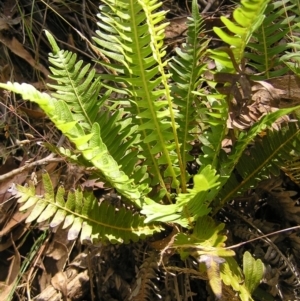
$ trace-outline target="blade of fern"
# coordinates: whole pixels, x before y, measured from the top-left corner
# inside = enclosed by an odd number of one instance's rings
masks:
[[[228,104],[223,95],[215,95],[211,94],[213,95],[206,96],[207,100],[202,102],[200,109],[198,109],[198,112],[201,117],[202,126],[200,135],[198,137],[203,146],[201,148],[203,153],[199,155],[199,161],[202,166],[206,166],[207,164],[211,164],[213,168],[219,170],[220,166],[220,153],[222,146],[222,142],[226,134],[227,128],[228,108]]]
[[[164,181],[157,160],[157,154],[161,154],[161,161],[167,166],[164,177],[173,177],[173,185],[178,188],[177,178],[180,174],[180,170],[176,167],[179,165],[176,160],[180,162],[180,153],[176,158],[170,157],[170,152],[176,150],[177,155],[179,148],[179,143],[176,142],[177,136],[174,112],[168,79],[169,76],[165,74],[164,66],[167,64],[162,62],[162,57],[166,54],[162,47],[163,31],[166,24],[157,24],[164,20],[164,12],[155,13],[151,12],[159,6],[156,1],[144,1],[136,2],[132,0],[130,1],[118,1],[117,6],[114,1],[104,1],[111,9],[102,10],[100,17],[100,28],[103,24],[114,28],[106,32],[96,32],[100,38],[95,40],[101,49],[106,49],[106,55],[111,58],[118,54],[117,59],[125,68],[117,78],[125,85],[130,96],[131,106],[128,110],[135,117],[134,122],[139,125],[139,129],[144,144],[143,149],[147,152],[146,155],[150,159],[147,163],[151,164],[150,170],[158,180],[161,186],[165,187]],[[112,47],[107,45],[106,40],[114,41],[116,46]],[[159,99],[164,95],[166,100]],[[123,18],[120,21],[120,14]]]
[[[73,189],[69,191],[66,203],[64,207],[68,210],[68,211],[64,220],[64,225],[63,223],[62,229],[65,229],[72,225],[74,221],[75,215],[72,214],[73,211],[75,214],[75,192]]]
[[[55,199],[54,198],[54,191],[53,187],[49,174],[45,171],[44,170],[42,177],[43,184],[44,188],[44,194],[45,198]]]
[[[79,123],[73,120],[73,116],[68,106],[61,100],[56,100],[45,93],[41,93],[32,86],[27,84],[20,85],[16,83],[8,83],[6,84],[0,84],[0,87],[13,91],[22,95],[24,99],[29,99],[39,104],[42,109],[46,112],[49,117],[62,132],[73,142],[74,142],[78,150],[81,151],[85,158],[94,164],[95,167],[103,174],[110,184],[135,205],[140,207],[143,201],[139,190],[136,185],[134,185],[127,175],[121,170],[118,164],[109,153],[105,145],[102,141],[100,135],[99,123],[94,123],[89,135],[85,135],[84,131]]]
[[[209,164],[200,170],[198,174],[194,176],[194,185],[193,189],[188,189],[188,193],[180,193],[176,200],[176,204],[167,205],[159,204],[151,200],[146,201],[141,212],[147,216],[145,222],[155,221],[168,222],[175,222],[184,227],[188,227],[200,216],[208,215],[211,209],[207,207],[214,198],[218,191],[219,181],[218,182],[219,177],[214,169]]]
[[[60,185],[56,193],[55,202],[57,206],[57,210],[50,224],[50,227],[55,227],[62,223],[65,218],[66,214],[67,213],[63,210],[62,210],[58,208],[62,208],[65,206],[65,202],[64,198],[65,192],[64,188],[61,186]]]
[[[269,4],[268,5],[265,11],[266,16],[260,27],[254,32],[252,40],[247,46],[250,50],[245,52],[245,57],[250,60],[249,65],[254,66],[259,73],[265,72],[263,76],[257,76],[254,78],[258,80],[271,78],[286,74],[287,68],[280,62],[280,57],[290,46],[286,43],[281,43],[282,38],[288,34],[290,30],[289,25],[295,17],[286,15],[284,11],[292,11],[294,6],[294,5],[285,6],[286,1],[276,1]]]
[[[219,248],[219,250],[223,249],[223,255],[227,252],[227,256],[233,256],[235,255],[234,251],[230,250],[224,250],[225,242],[227,239],[226,235],[220,234],[224,231],[225,224],[222,223],[217,225],[215,221],[209,216],[198,217],[193,230],[193,233],[189,234],[181,233],[177,234],[173,246],[176,248],[188,249],[189,248],[194,248],[194,252],[200,254],[207,254],[216,252]]]
[[[251,294],[247,288],[244,282],[244,277],[242,272],[239,266],[233,257],[225,257],[227,258],[223,258],[227,261],[223,264],[222,264],[220,268],[221,272],[221,278],[225,285],[230,286],[238,293],[241,301],[251,301],[255,300],[251,297]]]
[[[95,108],[99,107],[99,93],[101,85],[99,83],[99,79],[95,81],[95,69],[90,70],[90,65],[82,66],[82,61],[77,61],[77,55],[67,51],[60,50],[55,41],[49,32],[45,31],[47,37],[53,49],[53,54],[50,54],[49,59],[50,63],[55,67],[50,67],[52,74],[50,77],[60,84],[58,85],[49,84],[49,86],[56,89],[58,91],[53,96],[57,99],[63,99],[72,109],[73,115],[77,121],[83,122],[87,129],[91,127],[97,115],[97,111]]]
[[[43,222],[47,220],[51,217],[57,212],[57,208],[56,206],[52,204],[48,204],[46,208],[44,210],[40,215],[37,220],[37,223],[39,223]]]
[[[20,199],[19,202],[24,202],[24,204],[20,207],[21,208],[19,209],[23,211],[28,209],[37,203],[41,198],[37,196],[33,195],[35,196],[30,196],[26,193],[25,193],[23,198]]]
[[[295,36],[291,37],[293,38],[294,42],[288,44],[291,49],[293,49],[293,52],[289,52],[284,55],[280,58],[280,61],[284,62],[291,71],[295,74],[300,75],[300,38]],[[300,32],[300,25],[298,25],[298,29]]]
[[[91,130],[93,136],[89,143],[89,147],[81,151],[86,159],[91,161],[95,167],[102,171],[103,169],[105,178],[119,191],[126,197],[140,207],[142,204],[142,200],[141,195],[139,191],[128,177],[124,172],[120,170],[118,164],[111,156],[108,152],[106,147],[103,143],[100,136],[100,129],[98,124],[95,122]]]
[[[64,222],[63,228],[71,227],[68,234],[68,239],[75,239],[83,227],[84,232],[81,236],[81,239],[102,240],[108,240],[115,243],[120,242],[128,243],[145,237],[161,230],[160,226],[148,224],[144,225],[144,217],[135,214],[125,208],[121,208],[117,211],[114,206],[103,201],[99,206],[97,200],[92,193],[85,193],[84,196],[80,190],[70,191],[68,194],[67,201],[63,202],[61,198],[64,191],[62,187],[58,198],[51,199],[49,192],[47,199],[44,194],[43,198],[35,197],[35,203],[31,203],[30,197],[28,201],[33,207],[31,212],[26,221],[31,222],[37,219],[44,220],[45,217],[49,218],[53,217],[50,226],[58,226],[59,222]],[[32,194],[32,188],[21,187],[17,191],[20,197],[24,195],[28,196]],[[58,212],[64,212],[64,218],[58,222],[57,217]],[[49,178],[44,178],[43,183],[47,186]]]
[[[45,209],[46,208],[48,204],[46,200],[44,199],[39,198],[37,202],[35,204],[33,209],[28,217],[27,216],[26,223],[29,223],[37,219]]]
[[[259,27],[262,22],[264,18],[264,11],[269,1],[270,0],[242,0],[240,6],[234,10],[233,15],[234,22],[227,18],[222,16],[221,20],[227,28],[233,35],[229,35],[222,29],[218,27],[213,28],[214,31],[223,41],[231,46],[233,54],[238,65],[244,56],[245,48],[251,37],[254,31]],[[213,58],[218,59],[218,50],[214,51],[210,51]],[[234,70],[232,63],[230,64],[230,57],[227,60],[227,65],[230,66],[231,65],[231,70]]]
[[[68,231],[68,240],[73,240],[77,238],[80,232],[82,227],[83,219],[80,217],[75,217],[73,222],[72,225]]]
[[[23,203],[27,201],[30,197],[34,197],[36,194],[35,187],[31,180],[30,182],[29,180],[29,186],[24,187],[17,184],[13,184],[10,190],[13,196],[18,199],[18,203]]]
[[[262,118],[257,123],[253,125],[247,133],[241,132],[236,143],[233,147],[233,149],[226,162],[223,162],[220,174],[226,177],[232,173],[241,156],[250,143],[259,133],[272,125],[272,123],[282,116],[289,114],[295,110],[300,107],[300,106],[296,106],[298,107],[284,109],[280,109],[274,112],[270,113],[266,115]]]
[[[175,146],[177,157],[179,164],[181,179],[181,183],[183,191],[187,190],[186,189],[185,169],[186,167],[183,163],[180,150],[180,144],[178,138],[177,131],[178,125],[175,120],[176,112],[173,107],[171,92],[168,82],[169,75],[165,73],[165,68],[166,63],[161,60],[165,56],[165,51],[162,47],[162,40],[164,36],[164,30],[167,25],[166,23],[156,26],[156,24],[164,19],[165,12],[156,12],[154,15],[152,12],[159,7],[162,3],[155,1],[150,1],[138,0],[139,4],[142,6],[147,17],[148,30],[150,31],[150,39],[151,37],[150,45],[152,50],[152,54],[158,65],[159,74],[161,75],[161,82],[163,86],[163,91],[168,103],[169,114],[171,121],[171,125]],[[166,149],[164,155],[166,157],[168,164],[166,171],[170,172],[165,176],[172,176],[174,183],[174,187],[179,188],[176,179],[179,172],[172,168],[172,161],[169,157],[169,151],[170,150]],[[161,138],[162,145],[164,151],[165,137]]]
[[[141,142],[140,138],[140,134],[137,134],[138,125],[132,125],[132,118],[124,117],[126,113],[123,108],[114,108],[114,106],[111,106],[107,108],[107,110],[100,113],[97,119],[101,129],[101,137],[103,142],[106,146],[111,156],[118,162],[119,166],[122,166],[122,171],[131,178],[133,178],[135,183],[139,185],[139,179],[135,177],[135,173],[134,170],[138,164],[139,157],[138,156],[139,151],[138,150]],[[150,189],[145,187],[145,191],[146,190]],[[130,157],[130,160],[127,159]],[[148,192],[144,192],[145,194]]]
[[[188,19],[187,40],[183,47],[175,49],[176,55],[169,64],[171,71],[174,84],[172,84],[172,95],[174,95],[174,102],[178,107],[180,111],[180,118],[177,119],[179,125],[178,132],[178,138],[181,143],[181,155],[183,167],[187,165],[187,161],[191,161],[193,158],[189,155],[189,151],[191,148],[191,141],[195,140],[194,136],[191,132],[194,128],[196,111],[195,106],[199,93],[196,95],[195,91],[199,90],[202,80],[202,76],[206,69],[206,65],[203,61],[204,56],[209,42],[207,38],[199,38],[204,31],[204,26],[203,21],[199,12],[197,1],[194,0],[192,4],[192,17]],[[186,192],[184,188],[182,192]]]
[[[150,225],[144,225],[144,217],[139,216],[138,214],[134,214],[130,211],[126,211],[126,209],[122,208],[117,212],[114,207],[104,202],[96,208],[91,208],[93,209],[90,213],[87,222],[93,224],[92,232],[91,236],[92,240],[106,237],[112,242],[121,242],[128,243],[129,240],[136,241],[141,237],[151,235],[155,232],[161,231],[158,226]],[[123,216],[123,219],[119,218],[119,216]]]
[[[242,180],[238,180],[235,173],[231,174],[229,179],[224,186],[220,194],[215,202],[217,206],[214,210],[215,212],[226,203],[234,198],[236,195],[241,193],[248,189],[259,181],[265,176],[272,174],[278,174],[281,166],[285,160],[287,160],[291,157],[290,152],[299,148],[300,142],[300,129],[295,125],[291,123],[287,129],[282,129],[279,131],[270,132],[262,141],[256,143],[254,148],[250,150],[250,156],[244,153],[236,166],[237,171]]]
[[[122,166],[124,172],[131,177],[132,170],[126,170],[126,161],[122,158],[127,151],[130,145],[137,142],[137,138],[127,138],[136,128],[129,125],[130,120],[122,120],[122,111],[119,111],[118,114],[114,114],[116,118],[113,123],[104,123],[107,116],[98,115],[98,109],[103,103],[107,97],[99,99],[98,98],[100,88],[99,79],[95,80],[95,70],[89,71],[89,65],[82,67],[82,61],[76,62],[77,58],[76,55],[69,52],[60,50],[52,36],[46,32],[53,48],[53,54],[51,54],[49,59],[54,67],[51,68],[52,74],[52,79],[58,82],[58,85],[49,85],[58,91],[51,95],[57,99],[63,100],[72,111],[73,119],[80,123],[81,127],[87,132],[91,130],[92,123],[96,121],[106,129],[107,137],[103,141],[112,157],[117,160],[119,165]],[[78,140],[72,139],[78,145],[84,142],[79,140],[81,140],[84,136]],[[137,156],[134,161],[137,163]]]

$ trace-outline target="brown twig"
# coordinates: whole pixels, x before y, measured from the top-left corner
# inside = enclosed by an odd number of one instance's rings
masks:
[[[0,181],[2,181],[18,174],[23,172],[23,171],[31,168],[34,167],[47,164],[51,162],[60,162],[65,160],[65,158],[55,158],[54,159],[53,154],[51,154],[45,158],[26,164],[20,167],[2,175],[0,175]]]

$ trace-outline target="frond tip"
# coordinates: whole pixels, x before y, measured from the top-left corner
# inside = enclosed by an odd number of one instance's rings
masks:
[[[35,220],[40,223],[50,219],[50,227],[55,227],[63,223],[63,228],[69,228],[68,235],[68,239],[72,240],[77,238],[81,231],[80,239],[82,243],[84,240],[93,241],[109,241],[112,243],[127,243],[143,238],[156,232],[160,231],[160,227],[149,224],[145,225],[143,217],[128,210],[122,207],[118,209],[106,202],[102,202],[99,206],[97,199],[90,193],[84,193],[78,189],[69,192],[65,202],[65,191],[63,187],[59,187],[56,194],[55,193],[49,176],[46,172],[43,176],[43,183],[45,191],[44,195],[40,196],[36,195],[35,187],[31,184],[27,187],[16,185],[14,193],[19,198],[18,202],[23,204],[19,210],[26,210],[31,208],[31,212],[25,222],[31,222]]]

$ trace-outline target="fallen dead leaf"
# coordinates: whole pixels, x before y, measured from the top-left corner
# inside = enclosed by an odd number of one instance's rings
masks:
[[[13,245],[14,251],[15,254],[12,256],[8,274],[5,283],[0,283],[0,286],[1,300],[8,300],[8,298],[12,293],[12,291],[16,281],[17,281],[20,269],[21,259],[20,255],[16,247],[12,237],[11,238],[11,244]]]
[[[286,91],[285,92],[285,94],[281,95],[282,98],[288,100],[292,101],[292,105],[296,105],[294,104],[300,102],[300,79],[298,76],[292,75],[285,75],[280,77],[274,78],[267,80],[268,83],[272,84],[274,88],[282,90]]]
[[[32,56],[24,47],[15,37],[10,38],[5,36],[1,31],[0,33],[0,41],[8,48],[14,53],[25,60],[26,61],[34,68],[38,70],[44,74],[45,78],[49,78],[48,77],[50,73],[42,64],[38,63],[34,60]]]
[[[52,276],[51,283],[51,285],[57,290],[61,292],[62,296],[64,301],[67,300],[67,292],[68,294],[67,286],[68,282],[65,273],[61,272],[59,272],[55,274],[53,278]]]

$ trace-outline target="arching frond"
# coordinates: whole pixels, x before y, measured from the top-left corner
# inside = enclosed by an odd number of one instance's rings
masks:
[[[119,165],[110,154],[102,140],[100,133],[100,127],[98,123],[94,123],[89,131],[86,134],[85,130],[72,114],[70,109],[63,100],[58,100],[45,93],[38,92],[33,86],[26,84],[8,83],[6,84],[0,84],[1,87],[21,94],[24,99],[28,99],[39,104],[56,126],[59,129],[75,144],[77,148],[82,154],[105,178],[110,184],[135,205],[141,207],[143,200],[141,192],[121,169]]]
[[[291,151],[295,148],[299,148],[300,140],[300,131],[298,126],[292,124],[287,127],[281,129],[281,131],[268,132],[268,135],[260,141],[256,142],[254,147],[248,153],[244,152],[235,167],[237,172],[238,173],[232,172],[228,180],[217,198],[216,203],[219,208],[239,194],[250,188],[270,174],[278,175],[280,167],[290,156]]]
[[[43,176],[43,183],[45,191],[44,196],[37,195],[33,184],[29,187],[16,186],[16,196],[20,198],[18,203],[23,203],[19,210],[27,210],[32,208],[26,222],[31,222],[35,220],[38,222],[43,222],[50,219],[50,226],[55,227],[63,223],[63,228],[69,228],[68,233],[68,239],[72,240],[77,238],[81,231],[80,237],[81,241],[86,240],[96,241],[100,240],[105,241],[107,240],[113,243],[120,242],[128,243],[160,231],[160,227],[148,224],[144,225],[144,217],[138,215],[124,208],[117,209],[112,205],[104,201],[99,205],[97,199],[90,193],[83,193],[79,190],[70,191],[65,202],[65,191],[63,187],[59,187],[56,195],[49,176],[46,172]]]
[[[221,21],[223,22],[227,29],[230,33],[229,34],[222,29],[218,27],[214,27],[215,33],[227,44],[231,47],[236,63],[240,64],[245,53],[245,48],[251,37],[254,31],[259,27],[262,22],[264,18],[264,12],[266,7],[269,0],[242,0],[240,6],[234,10],[233,15],[233,21],[226,17],[221,16]],[[225,52],[216,50],[217,51],[211,51],[213,58],[229,71],[233,70],[233,66],[231,60]]]

